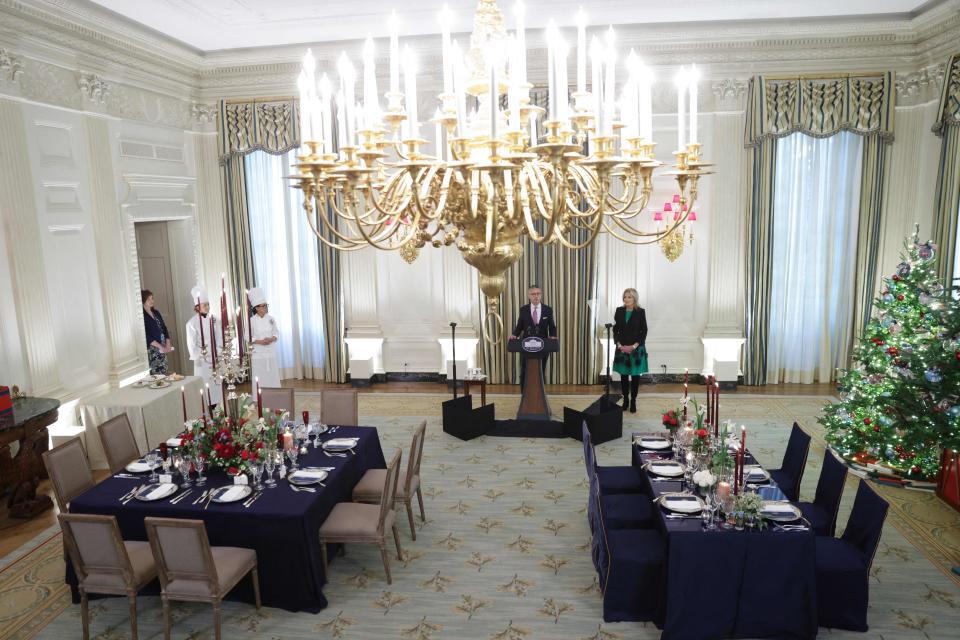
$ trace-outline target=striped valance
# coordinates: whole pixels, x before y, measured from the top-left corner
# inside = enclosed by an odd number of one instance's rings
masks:
[[[948,125],[960,125],[960,52],[950,58],[946,68],[939,106],[937,112],[937,120],[932,129],[935,134],[942,137],[944,133],[944,127]]]
[[[297,101],[291,98],[285,99],[261,99],[246,101],[219,101],[218,135],[220,146],[220,161],[222,162],[229,156],[244,155],[256,150],[261,150],[277,154],[284,153],[299,145],[299,129]]]
[[[844,130],[863,135],[876,135],[887,142],[893,142],[895,91],[893,73],[886,72],[875,74],[811,78],[807,77],[784,79],[755,76],[750,80],[745,140],[745,146],[757,146],[763,139],[783,137],[795,132],[801,132],[814,137],[828,137]]]

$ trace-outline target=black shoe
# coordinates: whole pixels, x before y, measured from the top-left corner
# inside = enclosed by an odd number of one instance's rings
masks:
[[[622,408],[626,411],[629,407],[630,403],[629,396],[625,395],[623,397],[623,401]]]
[[[636,404],[636,397],[633,397],[630,402],[629,411],[632,413],[636,413],[637,409]]]

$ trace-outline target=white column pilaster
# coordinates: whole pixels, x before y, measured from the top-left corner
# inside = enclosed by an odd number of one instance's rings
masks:
[[[376,257],[374,248],[366,248],[356,251],[342,252],[341,263],[344,282],[343,297],[346,329],[344,340],[348,347],[350,359],[363,359],[372,358],[373,374],[385,374],[383,363],[383,346],[384,336],[378,320],[378,299]]]
[[[4,140],[0,160],[0,213],[6,228],[7,252],[9,257],[22,352],[26,360],[24,369],[29,373],[29,380],[22,381],[30,395],[60,397],[66,394],[58,373],[56,347],[52,327],[53,321],[45,273],[44,262],[32,177],[27,160],[29,156],[23,115],[19,103],[0,99],[0,140]]]
[[[91,188],[91,217],[96,245],[99,277],[102,291],[102,303],[110,352],[109,382],[115,388],[122,380],[148,368],[137,294],[125,256],[128,245],[124,238],[121,214],[114,185],[113,164],[108,123],[100,117],[88,116],[86,121]]]
[[[218,146],[215,132],[203,132],[201,133],[188,133],[188,138],[192,142],[196,181],[196,219],[197,231],[195,235],[201,264],[200,283],[212,290],[218,286],[221,274],[230,274],[224,218],[224,204],[222,186],[222,170],[218,161]],[[228,282],[228,291],[233,289]]]
[[[702,338],[704,349],[703,374],[713,373],[714,360],[739,360],[741,346],[743,342],[743,239],[746,209],[746,183],[748,155],[743,144],[743,134],[745,123],[744,102],[746,90],[746,80],[727,79],[712,83],[715,105],[712,142],[706,149],[707,156],[716,163],[709,185],[713,195],[714,210],[708,213],[711,217],[708,314],[708,322]]]

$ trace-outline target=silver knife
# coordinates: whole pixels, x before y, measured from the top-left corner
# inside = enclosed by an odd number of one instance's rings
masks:
[[[262,491],[255,494],[245,503],[244,504],[244,508],[248,508],[261,496],[263,492]]]
[[[193,492],[193,489],[188,489],[182,493],[169,501],[172,504],[178,504]]]

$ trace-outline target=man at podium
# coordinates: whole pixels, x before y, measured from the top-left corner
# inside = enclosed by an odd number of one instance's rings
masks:
[[[528,289],[528,295],[529,303],[520,308],[518,319],[510,339],[515,339],[529,336],[548,337],[553,340],[557,340],[557,330],[551,307],[541,303],[542,291],[538,285],[532,284]],[[521,390],[524,385],[524,368],[521,366]],[[548,356],[541,360],[543,369],[545,372]]]

